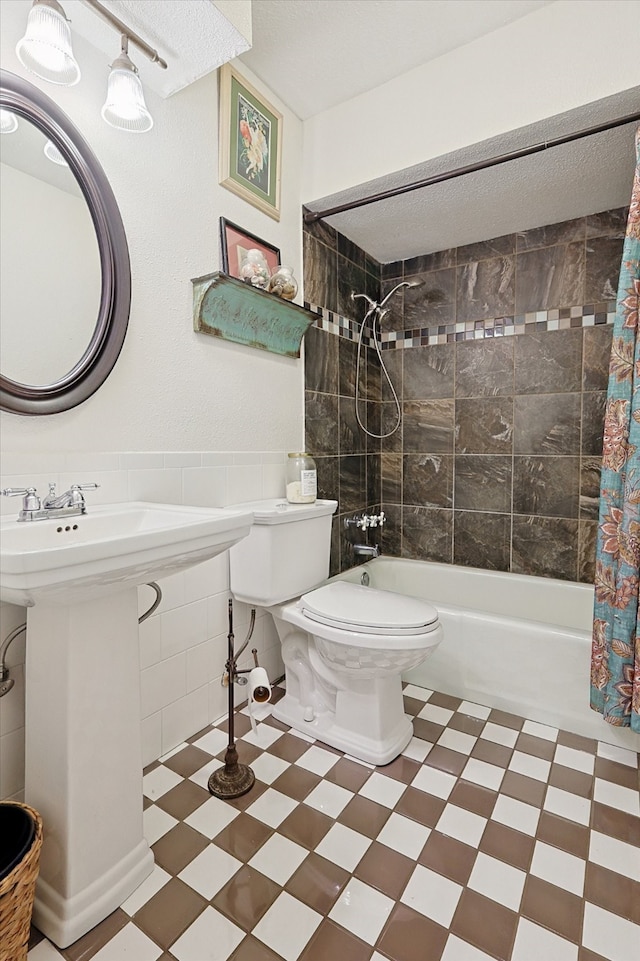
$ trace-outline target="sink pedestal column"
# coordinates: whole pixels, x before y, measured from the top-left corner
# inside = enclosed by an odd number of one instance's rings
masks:
[[[120,592],[78,603],[64,604],[39,603],[28,609],[26,657],[26,799],[43,817],[44,836],[33,916],[34,924],[59,947],[67,947],[116,909],[151,872],[154,858],[143,836],[139,642],[137,588],[126,585]]]

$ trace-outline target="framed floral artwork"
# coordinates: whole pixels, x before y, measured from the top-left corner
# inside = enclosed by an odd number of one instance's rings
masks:
[[[248,250],[259,250],[266,260],[270,274],[280,265],[280,250],[240,227],[221,217],[220,222],[220,229],[222,270],[230,276],[242,280],[240,270]]]
[[[283,118],[281,114],[249,83],[228,63],[220,68],[220,128],[219,183],[275,219],[280,220],[281,143]]]

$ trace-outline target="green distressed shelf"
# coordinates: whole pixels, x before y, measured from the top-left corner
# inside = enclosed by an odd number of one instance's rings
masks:
[[[302,337],[316,319],[316,315],[306,309],[244,283],[221,272],[216,272],[192,280],[193,288],[194,330],[240,344],[294,357],[299,357]]]

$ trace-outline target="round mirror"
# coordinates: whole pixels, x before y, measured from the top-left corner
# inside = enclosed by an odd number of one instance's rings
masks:
[[[84,401],[101,386],[115,364],[126,334],[130,304],[130,268],[126,237],[113,192],[91,149],[63,112],[37,88],[13,74],[0,70],[0,270],[3,281],[0,305],[0,408],[20,414],[44,414],[64,411]]]

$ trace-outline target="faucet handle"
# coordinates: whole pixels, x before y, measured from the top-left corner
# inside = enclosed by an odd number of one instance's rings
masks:
[[[80,491],[97,489],[101,486],[94,482],[86,484],[73,484],[70,489]]]
[[[10,497],[17,496],[23,496],[23,511],[35,511],[40,510],[41,503],[35,487],[27,488],[7,488],[0,490],[1,495]]]

